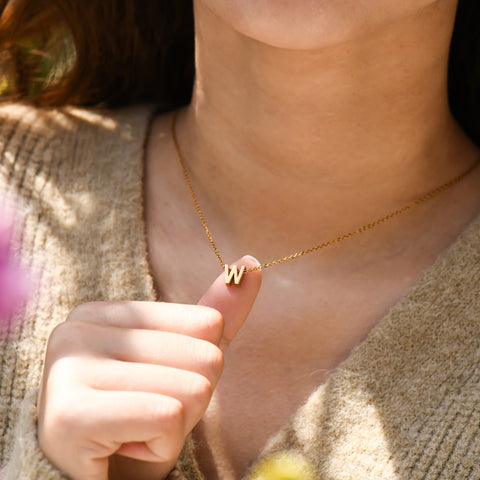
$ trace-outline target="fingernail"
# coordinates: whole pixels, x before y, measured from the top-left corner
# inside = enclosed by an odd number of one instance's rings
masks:
[[[244,257],[245,259],[249,259],[250,261],[254,263],[258,266],[260,265],[260,263],[256,258],[251,255],[245,255]]]

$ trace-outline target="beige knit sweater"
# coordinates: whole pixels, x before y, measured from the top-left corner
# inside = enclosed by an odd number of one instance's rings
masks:
[[[153,300],[155,295],[147,261],[142,210],[142,170],[143,144],[152,108],[140,107],[113,112],[67,108],[57,111],[41,111],[25,106],[0,106],[0,187],[15,193],[21,202],[23,230],[19,252],[22,262],[34,271],[39,279],[37,291],[26,310],[23,321],[2,336],[0,427],[1,460],[4,470],[1,480],[65,478],[43,457],[36,440],[35,404],[46,341],[53,327],[64,320],[71,308],[86,301],[111,299]],[[266,447],[259,459],[281,451],[297,452],[308,460],[322,480],[350,480],[480,479],[480,220],[478,218],[351,354]],[[171,479],[200,479],[189,442]]]

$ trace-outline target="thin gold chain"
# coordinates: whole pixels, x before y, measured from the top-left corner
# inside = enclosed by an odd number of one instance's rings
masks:
[[[299,251],[286,256],[245,270],[247,273],[253,271],[267,268],[308,254],[338,243],[342,241],[369,230],[435,197],[459,182],[473,171],[479,163],[475,163],[464,172],[451,180],[429,192],[416,200],[384,216],[365,224],[354,230],[304,250]],[[171,130],[172,138],[183,173],[197,212],[210,243],[222,267],[225,268],[225,263],[214,240],[206,222],[205,217],[194,190],[181,152],[176,134],[176,126],[177,110],[172,114]]]

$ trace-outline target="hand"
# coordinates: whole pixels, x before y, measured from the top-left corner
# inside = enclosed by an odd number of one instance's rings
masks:
[[[223,365],[223,351],[233,339],[248,315],[260,287],[261,275],[259,271],[245,275],[240,286],[225,287],[223,274],[215,281],[196,306],[149,302],[97,302],[84,304],[72,311],[67,321],[55,328],[49,339],[38,405],[38,423],[40,447],[53,464],[75,480],[107,480],[109,473],[109,458],[114,454],[136,460],[135,479],[165,478],[175,464],[187,436],[202,417],[221,374]],[[247,266],[256,265],[251,257],[244,257],[240,263]],[[119,478],[128,478],[128,472],[120,472]]]

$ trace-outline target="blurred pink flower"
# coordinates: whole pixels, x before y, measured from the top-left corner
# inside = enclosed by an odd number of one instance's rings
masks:
[[[13,257],[14,222],[13,217],[13,208],[0,204],[0,326],[3,327],[9,324],[15,312],[20,308],[27,298],[30,287],[30,281],[28,276],[25,271],[18,266]]]

